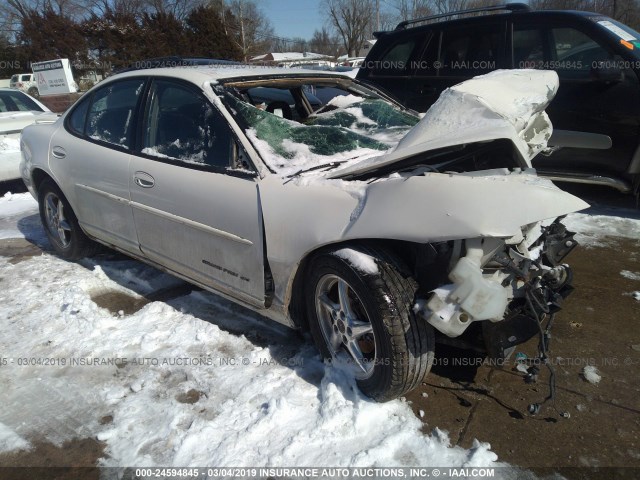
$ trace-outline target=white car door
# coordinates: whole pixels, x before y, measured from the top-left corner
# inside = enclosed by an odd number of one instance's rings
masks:
[[[91,235],[126,250],[140,254],[129,196],[129,167],[134,131],[135,113],[142,94],[145,78],[136,78],[109,83],[78,103],[70,113],[64,126],[53,135],[50,146],[50,167],[68,198],[84,230]]]
[[[263,306],[265,301],[262,219],[256,175],[231,170],[232,149],[236,143],[225,119],[196,88],[182,82],[166,79],[155,79],[150,89],[143,127],[142,153],[132,157],[129,169],[131,204],[141,249],[147,257],[189,278],[258,306]]]

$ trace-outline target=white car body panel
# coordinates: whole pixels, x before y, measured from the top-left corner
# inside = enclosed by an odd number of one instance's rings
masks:
[[[129,181],[128,171],[130,154],[102,146],[91,144],[91,148],[87,148],[88,142],[66,132],[61,122],[55,123],[56,131],[51,140],[51,149],[47,153],[49,157],[49,167],[54,178],[66,194],[83,228],[89,235],[103,239],[107,243],[117,245],[130,253],[139,253],[137,236],[134,226],[133,215],[130,204]],[[56,158],[53,152],[60,144],[64,145],[64,158]]]
[[[194,176],[192,170],[132,155],[129,170],[131,204],[141,252],[153,261],[186,274],[203,285],[240,295],[246,303],[264,306],[264,281],[262,223],[257,185],[254,179],[231,177],[219,173],[198,171]],[[144,188],[133,181],[146,172],[153,172],[151,181],[155,183],[152,188]],[[159,236],[158,232],[172,232]]]

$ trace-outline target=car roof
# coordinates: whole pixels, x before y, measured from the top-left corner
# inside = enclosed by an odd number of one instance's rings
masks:
[[[606,17],[606,15],[588,11],[568,10],[515,10],[502,13],[494,13],[446,19],[425,17],[423,20],[416,19],[416,25],[409,25],[401,27],[402,22],[393,30],[379,32],[375,32],[376,36],[380,38],[392,34],[397,34],[423,29],[429,29],[435,26],[440,27],[452,24],[479,23],[489,20],[512,18],[533,17],[531,18],[542,17],[581,17],[585,18],[592,17]],[[451,12],[450,15],[456,15],[456,12]],[[464,15],[464,10],[459,13]]]
[[[24,95],[28,95],[24,92],[16,88],[6,87],[0,87],[0,92],[19,92],[17,93]]]
[[[116,74],[108,78],[107,81],[131,77],[148,76],[158,76],[182,79],[200,85],[205,82],[218,81],[225,81],[231,79],[255,79],[273,77],[337,77],[343,79],[352,79],[347,75],[340,72],[313,70],[298,68],[261,67],[242,64],[236,65],[214,65],[180,67],[158,68],[134,70]]]

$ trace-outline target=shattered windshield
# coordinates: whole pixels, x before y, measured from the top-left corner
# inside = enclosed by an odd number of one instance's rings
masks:
[[[365,98],[350,94],[337,96],[299,123],[279,116],[252,104],[243,101],[232,95],[227,95],[225,99],[229,107],[242,123],[248,136],[267,164],[271,169],[286,176],[304,170],[312,169],[324,164],[376,156],[394,146],[420,119],[402,111],[388,102],[378,98]]]

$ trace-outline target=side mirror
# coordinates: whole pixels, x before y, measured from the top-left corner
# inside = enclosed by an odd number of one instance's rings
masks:
[[[625,75],[623,70],[615,67],[610,67],[602,65],[597,65],[599,66],[591,68],[591,75],[592,79],[598,82],[609,84],[615,84],[620,83],[625,80]]]

